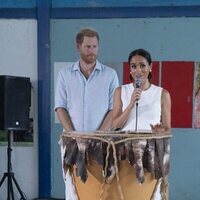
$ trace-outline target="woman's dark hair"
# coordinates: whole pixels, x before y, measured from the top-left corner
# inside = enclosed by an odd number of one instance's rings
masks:
[[[144,49],[140,49],[142,48],[134,50],[129,54],[128,61],[130,66],[130,62],[132,58],[132,57],[138,55],[144,57],[147,61],[149,65],[153,62],[152,61],[150,53]],[[152,73],[150,71],[148,77],[149,81],[150,81],[152,77]]]

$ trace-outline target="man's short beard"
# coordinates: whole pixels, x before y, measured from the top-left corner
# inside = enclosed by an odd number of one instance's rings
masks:
[[[93,54],[91,59],[91,55],[87,56],[82,56],[82,58],[84,61],[85,62],[88,64],[94,63],[96,61],[97,57],[97,56]]]

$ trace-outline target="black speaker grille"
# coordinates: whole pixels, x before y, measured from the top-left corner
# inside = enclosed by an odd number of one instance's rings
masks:
[[[2,112],[1,111],[0,118],[0,129],[3,130],[27,130],[29,127],[29,112],[30,108],[31,90],[30,78],[26,77],[6,76],[0,76],[0,108]]]

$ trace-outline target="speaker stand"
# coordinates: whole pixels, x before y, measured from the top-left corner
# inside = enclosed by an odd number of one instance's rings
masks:
[[[7,172],[5,172],[3,177],[2,178],[0,182],[0,187],[1,187],[3,183],[6,179],[7,177],[7,200],[15,200],[13,188],[13,181],[21,197],[20,200],[26,200],[24,193],[23,193],[18,184],[16,180],[13,172],[12,171],[11,154],[12,149],[11,146],[11,134],[14,132],[10,130],[8,130],[7,137],[8,142],[7,153]]]

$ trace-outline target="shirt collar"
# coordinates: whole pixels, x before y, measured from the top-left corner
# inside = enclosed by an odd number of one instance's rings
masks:
[[[99,62],[98,61],[97,59],[96,64],[94,68],[94,70],[103,70],[103,67],[101,63]],[[73,71],[80,70],[79,64],[79,60],[76,62],[75,62],[72,68]]]

